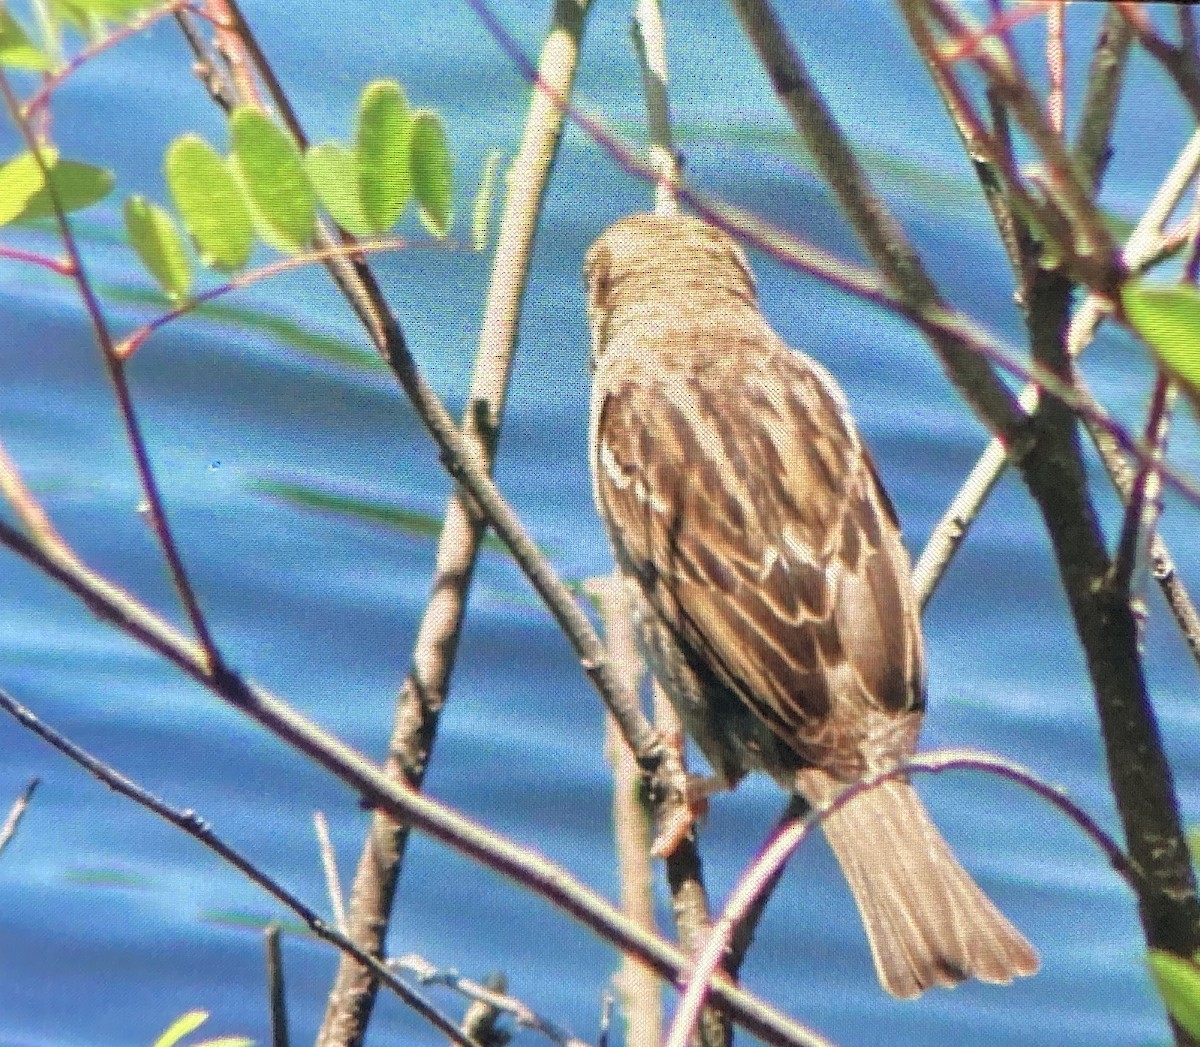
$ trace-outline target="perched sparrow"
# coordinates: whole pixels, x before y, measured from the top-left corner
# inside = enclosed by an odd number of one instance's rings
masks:
[[[608,228],[588,251],[585,268],[594,365],[590,452],[595,498],[634,606],[638,638],[647,662],[720,779],[731,787],[752,770],[763,770],[820,809],[851,782],[894,765],[914,752],[925,706],[922,637],[897,518],[835,381],[821,365],[786,346],[761,315],[746,257],[727,235],[695,218],[633,215]],[[857,796],[822,823],[860,911],[881,984],[903,999],[971,977],[1002,984],[1038,969],[1036,952],[960,866],[907,780],[895,779]]]

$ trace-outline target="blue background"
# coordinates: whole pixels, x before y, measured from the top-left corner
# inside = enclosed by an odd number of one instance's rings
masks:
[[[305,482],[439,515],[450,488],[411,410],[385,374],[317,359],[253,326],[190,318],[156,335],[131,366],[132,383],[182,550],[215,632],[232,663],[374,758],[381,758],[433,564],[431,539],[280,504],[252,486],[263,478]],[[45,782],[0,869],[0,1045],[145,1045],[182,1010],[212,1010],[208,1031],[267,1036],[260,939],[235,918],[287,915],[192,840],[102,788],[12,723],[0,722],[0,804],[39,774]],[[791,863],[744,970],[747,985],[844,1045],[1164,1043],[1167,1030],[1147,976],[1133,898],[1077,829],[1017,788],[969,774],[921,782],[921,791],[966,865],[1041,950],[1043,972],[1009,989],[972,985],[899,1004],[879,991],[849,894],[823,841],[812,840]],[[367,819],[344,788],[122,636],[13,557],[0,557],[0,681],[57,727],[178,805],[197,809],[224,836],[321,909],[325,898],[310,815],[325,810],[348,879]],[[484,553],[428,790],[615,895],[601,707],[555,627],[504,555]],[[1041,771],[1118,833],[1090,689],[1039,516],[1019,481],[1003,480],[926,614],[931,708],[923,744],[983,746]],[[150,536],[98,353],[71,284],[7,261],[0,265],[0,436],[84,559],[178,621],[178,612]],[[609,550],[591,507],[584,452],[588,382],[579,264],[589,242],[614,217],[648,206],[649,192],[574,128],[567,131],[538,240],[497,472],[500,485],[564,575],[577,580],[608,570]],[[1019,347],[1023,338],[1007,268],[956,140],[891,7],[875,2],[781,5],[799,47],[951,301]],[[488,149],[516,150],[529,89],[465,4],[350,3],[248,3],[247,12],[313,138],[348,138],[358,91],[373,77],[397,77],[415,102],[443,113],[457,158],[459,234],[466,237],[473,189]],[[984,445],[986,433],[951,391],[927,347],[897,320],[754,256],[765,311],[786,339],[818,356],[842,381],[900,512],[914,555]],[[860,257],[827,192],[789,141],[788,125],[730,12],[711,2],[668,10],[673,108],[691,182],[840,253]],[[475,977],[502,967],[515,994],[585,1038],[593,1038],[615,952],[533,897],[423,838],[412,841],[389,945]],[[222,120],[188,73],[190,56],[167,21],[76,74],[55,98],[54,135],[64,154],[113,168],[120,193],[78,219],[91,275],[104,287],[145,284],[134,255],[119,242],[119,199],[134,191],[165,202],[160,157],[173,136],[193,128],[224,146]],[[418,249],[381,259],[376,266],[424,372],[457,411],[466,393],[490,263],[485,255]],[[1135,219],[1188,135],[1190,121],[1155,67],[1135,59],[1104,203]],[[1155,591],[1147,643],[1148,672],[1186,819],[1194,819],[1200,794],[1195,670]],[[596,0],[585,40],[577,99],[628,134],[641,137],[640,77],[628,42],[629,5]],[[783,799],[770,781],[754,780],[714,802],[703,840],[710,890],[719,904],[778,813]],[[312,330],[364,344],[350,312],[317,269],[249,288],[236,303],[283,315]],[[1150,382],[1142,351],[1108,330],[1084,367],[1095,391],[1122,419],[1138,425]],[[295,1043],[315,1032],[337,957],[324,945],[288,936],[284,950]],[[434,1033],[385,994],[369,1042],[439,1043]],[[1195,509],[1169,496],[1164,528],[1186,577],[1197,553]],[[1074,5],[1068,17],[1073,106],[1101,5]],[[497,8],[529,52],[537,53],[550,5],[504,2]],[[1195,431],[1183,418],[1173,438],[1174,461],[1195,470]],[[150,318],[148,308],[110,303],[107,315],[119,332]],[[1110,537],[1118,519],[1110,485],[1097,471],[1095,493]],[[54,252],[50,236],[8,229],[5,243]],[[1016,33],[1037,68],[1038,23]],[[0,152],[19,149],[6,124]]]

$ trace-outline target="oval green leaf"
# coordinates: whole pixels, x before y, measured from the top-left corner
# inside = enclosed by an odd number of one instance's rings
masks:
[[[123,21],[154,4],[158,0],[72,0],[71,6],[97,18],[109,21]]]
[[[364,215],[360,193],[358,161],[355,153],[339,143],[329,142],[311,148],[304,158],[309,177],[319,199],[334,221],[344,230],[356,236],[369,236],[372,230]]]
[[[65,214],[90,207],[106,198],[112,191],[115,185],[115,177],[110,171],[81,162],[61,159],[51,169],[50,178]],[[19,221],[25,222],[54,215],[53,199],[44,185],[29,200],[19,217]]]
[[[411,137],[411,161],[414,192],[421,206],[421,220],[429,231],[440,238],[449,232],[453,191],[452,164],[442,123],[437,114],[430,111],[421,111],[414,115]]]
[[[239,270],[248,261],[254,238],[253,222],[247,201],[233,176],[222,160],[208,143],[195,134],[185,134],[173,142],[167,151],[165,161],[166,178],[176,206],[204,264],[225,272]]]
[[[5,162],[0,168],[0,226],[10,223],[24,212],[30,201],[44,187],[44,177],[42,166],[31,152],[25,152]],[[48,165],[52,165],[57,157],[52,151],[44,149],[42,153],[43,161]]]
[[[201,1026],[209,1017],[208,1012],[201,1010],[193,1010],[182,1015],[174,1021],[158,1038],[154,1043],[154,1047],[175,1047],[182,1039]]]
[[[399,219],[412,193],[409,157],[409,140],[411,125],[408,103],[399,84],[389,79],[368,84],[360,99],[357,138],[358,175],[362,210],[371,233],[386,233]]]
[[[44,71],[50,69],[52,64],[49,57],[33,44],[20,25],[6,10],[0,9],[0,65],[29,70]]]
[[[289,253],[297,253],[309,245],[313,235],[315,219],[315,196],[299,150],[293,138],[262,112],[252,107],[242,107],[233,112],[229,121],[232,157],[247,193],[263,239],[272,246]]]
[[[127,199],[124,206],[124,218],[131,243],[146,267],[170,299],[177,301],[186,298],[191,286],[192,274],[182,240],[168,211],[138,196]]]
[[[1150,950],[1148,957],[1151,974],[1171,1016],[1193,1037],[1200,1037],[1200,968],[1195,963],[1171,953],[1159,950]]]
[[[1124,312],[1131,325],[1152,350],[1165,370],[1180,383],[1195,403],[1200,401],[1200,291],[1190,286],[1148,286],[1140,282],[1131,282],[1122,289],[1121,296]]]

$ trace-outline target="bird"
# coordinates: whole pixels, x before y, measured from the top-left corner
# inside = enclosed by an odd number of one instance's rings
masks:
[[[926,705],[923,639],[898,517],[836,381],[821,364],[790,347],[763,317],[747,256],[729,235],[698,217],[633,213],[607,228],[588,249],[583,264],[593,375],[588,445],[593,492],[630,605],[640,653],[724,788],[732,788],[750,772],[761,770],[823,812],[850,784],[897,767],[915,752]],[[1002,985],[1038,970],[1038,953],[963,869],[904,775],[854,794],[820,823],[860,912],[880,984],[903,1000],[971,978]]]

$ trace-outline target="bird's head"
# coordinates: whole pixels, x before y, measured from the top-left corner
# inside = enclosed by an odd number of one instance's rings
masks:
[[[754,279],[743,251],[728,234],[700,219],[684,215],[669,216],[640,213],[620,219],[601,234],[586,253],[583,270],[594,357],[601,354],[614,316],[624,310],[670,310],[686,313],[739,302],[757,308]]]

